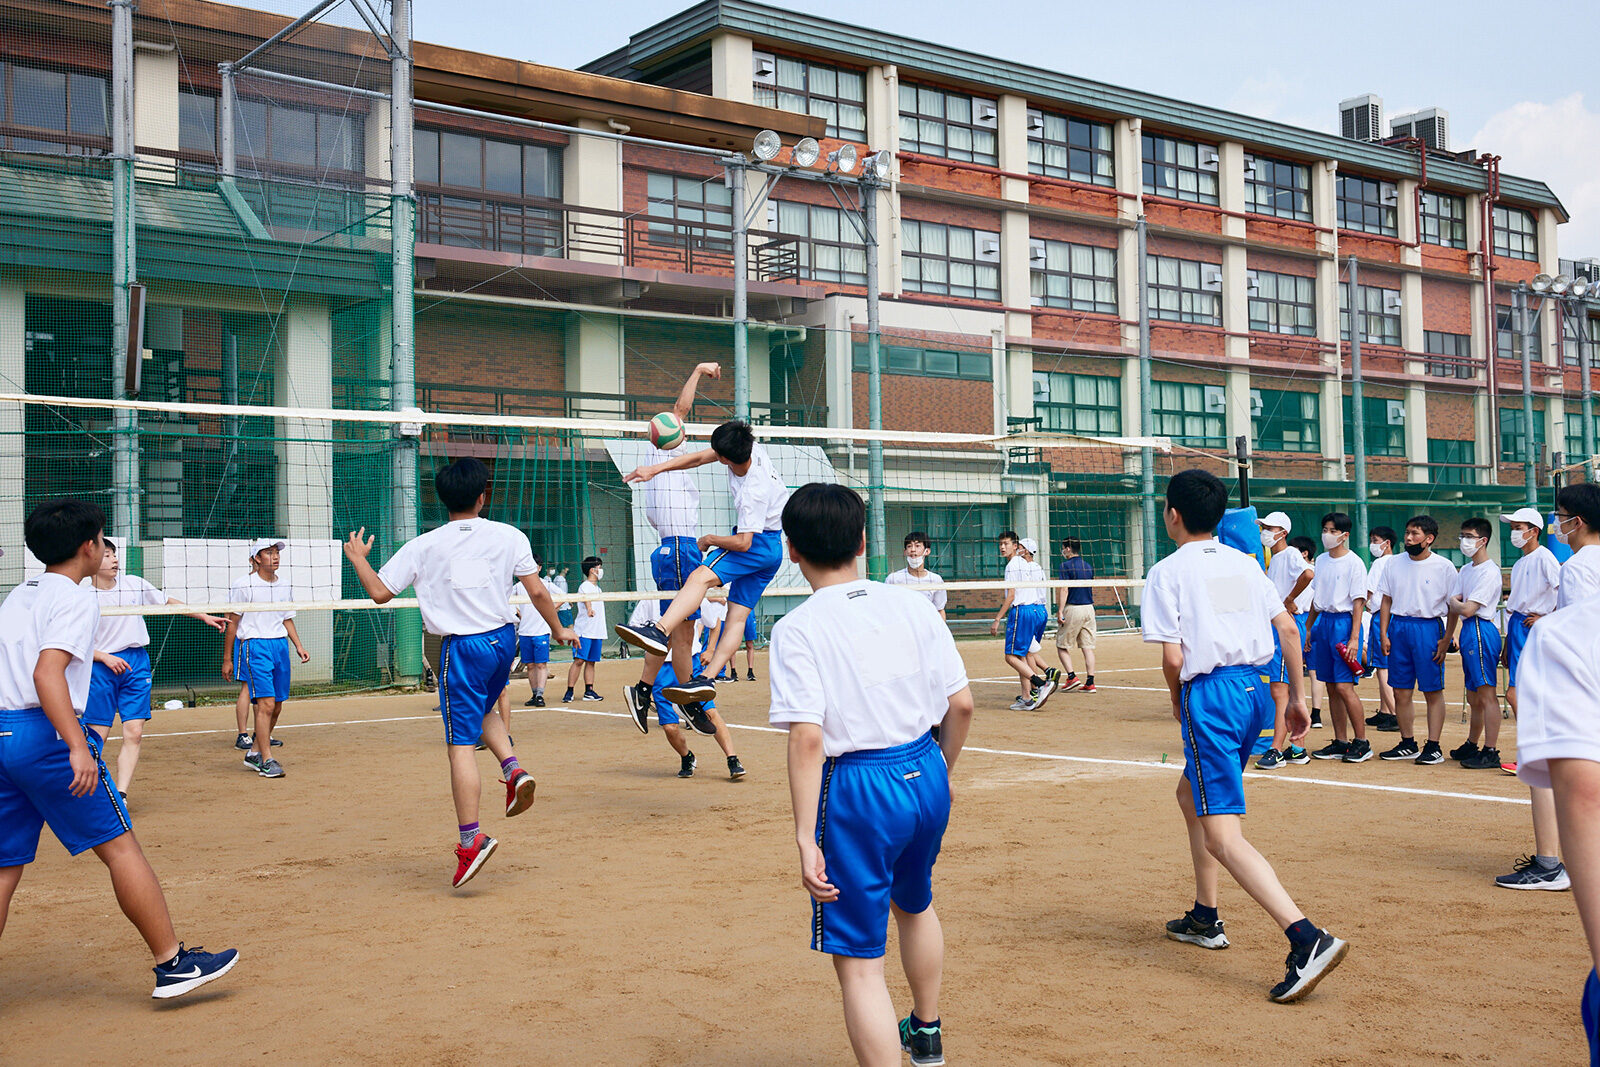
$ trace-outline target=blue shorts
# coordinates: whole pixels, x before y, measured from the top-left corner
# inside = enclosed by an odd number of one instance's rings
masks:
[[[1275,625],[1273,629],[1274,645],[1274,656],[1267,669],[1270,682],[1288,685],[1288,677],[1279,637]],[[1291,615],[1298,627],[1301,649],[1305,648],[1307,637],[1306,614]],[[1309,668],[1309,659],[1305,663]]]
[[[779,531],[754,533],[750,548],[744,552],[733,552],[723,549],[714,549],[705,559],[703,564],[715,573],[720,582],[728,586],[727,599],[730,604],[736,604],[753,609],[780,566],[783,554],[782,535]]]
[[[1505,641],[1506,657],[1508,672],[1507,688],[1516,688],[1516,678],[1517,669],[1524,646],[1531,631],[1531,624],[1524,613],[1514,611],[1510,616]]]
[[[1502,637],[1492,620],[1481,616],[1463,620],[1458,640],[1458,645],[1464,671],[1466,687],[1471,690],[1485,686],[1498,687],[1498,665],[1502,648]]]
[[[602,659],[603,638],[581,638],[573,652],[573,660],[597,663]]]
[[[825,760],[817,819],[817,842],[824,855],[827,877],[839,890],[838,899],[827,903],[812,902],[811,947],[818,951],[850,957],[875,958],[884,956],[891,903],[908,913],[923,913],[932,903],[931,875],[948,821],[951,804],[947,764],[931,733],[909,743],[885,749],[849,753]]]
[[[134,646],[112,654],[127,662],[129,669],[120,675],[98,661],[93,664],[90,687],[83,723],[110,729],[114,717],[120,716],[124,722],[131,720],[148,720],[152,718],[151,703],[152,679],[150,658],[144,647]]]
[[[704,562],[696,538],[678,536],[663,538],[660,547],[651,554],[651,569],[653,579],[658,590],[664,592],[676,591],[682,588],[685,580]],[[670,607],[671,599],[664,599],[658,602],[663,613]],[[686,618],[691,622],[699,618],[700,610],[697,605],[694,611]]]
[[[1374,669],[1387,669],[1389,660],[1382,650],[1381,635],[1381,621],[1379,615],[1375,612],[1371,615],[1369,624],[1366,630],[1362,660]]]
[[[1004,654],[1008,656],[1026,657],[1030,653],[1033,642],[1042,640],[1048,619],[1047,606],[1040,604],[1013,605],[1007,616]]]
[[[290,645],[287,637],[242,639],[236,643],[235,676],[248,686],[251,701],[266,699],[285,701],[289,698],[291,673]]]
[[[537,636],[518,636],[518,657],[523,664],[548,664],[550,659],[551,635],[541,635]]]
[[[1325,683],[1335,683],[1358,682],[1358,678],[1335,649],[1337,645],[1347,641],[1350,634],[1351,612],[1327,612],[1319,615],[1309,634],[1307,645],[1308,651],[1306,661],[1307,667],[1316,674],[1319,681]]]
[[[759,641],[759,631],[755,614],[753,611],[747,617],[744,628],[744,641],[755,642]]]
[[[1187,765],[1183,774],[1191,786],[1195,809],[1198,815],[1244,814],[1243,772],[1261,736],[1272,737],[1275,723],[1275,705],[1270,692],[1270,678],[1265,667],[1221,667],[1183,683],[1180,722]]]
[[[481,738],[484,717],[496,710],[498,697],[507,688],[512,658],[516,650],[515,627],[507,624],[495,630],[473,635],[447,635],[442,638],[438,679],[440,707],[446,730],[446,742],[451,745],[475,745]]]
[[[1581,1014],[1588,1041],[1591,1067],[1600,1067],[1600,978],[1592,968],[1585,984],[1581,1002]]]
[[[675,705],[663,696],[663,687],[678,682],[669,657],[663,664],[653,682],[652,690],[654,707],[658,725],[678,725],[681,721],[681,716]],[[702,668],[701,657],[697,654],[691,656],[691,670],[693,675],[700,675]],[[706,701],[702,704],[708,709],[716,707],[714,701]]]
[[[1389,659],[1389,683],[1395,690],[1418,689],[1425,693],[1442,691],[1443,687],[1443,666],[1432,658],[1444,633],[1444,621],[1440,619],[1391,615],[1389,625],[1390,648]]]
[[[0,710],[0,868],[25,865],[34,861],[42,828],[46,823],[70,854],[76,855],[132,831],[131,821],[101,757],[101,739],[91,730],[83,729],[97,768],[98,783],[88,795],[76,798],[69,792],[73,776],[67,747],[41,708],[22,710]]]

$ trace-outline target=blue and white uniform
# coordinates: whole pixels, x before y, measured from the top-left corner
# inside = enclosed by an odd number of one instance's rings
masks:
[[[533,603],[518,606],[517,642],[518,646],[518,659],[524,664],[549,664],[552,630]],[[541,582],[552,597],[557,595],[556,587],[549,579],[541,578]],[[523,591],[520,582],[512,586],[512,594]]]
[[[1359,680],[1336,649],[1340,643],[1349,643],[1356,601],[1366,599],[1367,568],[1353,550],[1337,558],[1325,551],[1315,562],[1313,579],[1308,591],[1317,617],[1306,640],[1306,666],[1324,683],[1353,683]]]
[[[642,485],[646,517],[661,538],[661,544],[651,555],[651,573],[657,589],[663,592],[672,592],[682,588],[684,582],[704,561],[698,545],[699,527],[699,490],[692,471],[672,470],[658,475]],[[662,463],[689,453],[689,445],[686,441],[670,451],[648,446],[645,462],[650,465]],[[665,611],[670,603],[669,597],[661,601],[661,610]]]
[[[47,572],[14,588],[0,606],[0,868],[25,865],[35,860],[41,830],[47,823],[69,853],[74,856],[131,831],[131,821],[103,762],[98,734],[79,723],[97,767],[97,783],[88,795],[76,798],[70,791],[73,778],[68,746],[42,710],[33,675],[43,649],[64,650],[70,657],[65,673],[72,706],[81,718],[88,699],[94,641],[99,620],[99,602],[92,591],[59,574]]]
[[[681,715],[676,706],[664,697],[663,690],[667,685],[681,684],[672,667],[671,657],[667,657],[652,682],[652,700],[658,724],[662,726],[680,724]],[[630,625],[658,624],[661,616],[660,601],[646,600],[638,602],[629,620]],[[691,636],[691,676],[700,674],[702,667],[701,657],[697,651],[703,637],[701,622],[696,621]],[[702,702],[707,709],[715,708],[714,699]],[[704,605],[712,605],[712,601],[705,601]]]
[[[1557,609],[1600,595],[1600,545],[1589,545],[1576,550],[1561,566],[1560,581],[1557,598]]]
[[[1551,614],[1556,610],[1561,578],[1561,566],[1549,549],[1541,544],[1517,560],[1512,569],[1507,607],[1510,614],[1505,638],[1508,675],[1507,688],[1516,688],[1519,662],[1532,626],[1529,620]]]
[[[1367,568],[1366,608],[1369,621],[1364,631],[1362,657],[1364,662],[1374,669],[1388,669],[1388,658],[1382,649],[1380,609],[1382,597],[1378,587],[1381,576],[1394,559],[1393,555],[1387,553],[1375,558]]]
[[[753,447],[747,474],[739,475],[728,468],[729,485],[736,517],[733,534],[752,533],[751,547],[742,553],[716,548],[706,555],[703,564],[715,572],[720,582],[727,585],[727,601],[753,609],[782,562],[782,512],[790,493],[777,474],[764,447],[757,442]]]
[[[891,902],[907,913],[921,913],[932,904],[931,875],[950,813],[948,767],[929,731],[945,719],[951,697],[966,689],[969,681],[949,629],[924,597],[908,589],[861,580],[822,588],[773,626],[771,638],[771,724],[786,728],[803,723],[821,726],[825,758],[815,831],[830,881],[840,890],[836,901],[812,904],[811,948],[836,955],[875,958],[884,955]]]
[[[727,610],[725,601],[715,601],[708,598],[703,600],[698,612],[701,628],[697,644],[702,652],[714,651],[709,646],[712,631],[720,627],[726,617]]]
[[[377,573],[380,580],[395,596],[414,585],[425,628],[442,637],[439,670],[439,696],[448,745],[475,745],[481,737],[484,718],[495,711],[497,699],[506,688],[516,645],[517,614],[507,593],[514,580],[539,573],[527,536],[514,527],[479,517],[452,521],[404,544]]]
[[[1256,559],[1215,540],[1190,541],[1149,568],[1141,607],[1143,639],[1149,643],[1179,644],[1182,650],[1180,721],[1187,764],[1184,774],[1191,787],[1196,812],[1201,815],[1244,814],[1243,771],[1260,739],[1273,736],[1275,713],[1267,670],[1274,656],[1273,619],[1286,612],[1281,596]]]
[[[586,579],[578,589],[577,613],[573,630],[580,641],[574,653],[574,659],[597,664],[601,660],[604,640],[608,636],[604,601],[589,601],[580,599],[586,595],[597,594],[603,592],[596,582]],[[597,568],[594,572],[597,577],[604,568]]]
[[[241,613],[235,630],[234,677],[247,685],[251,701],[266,699],[282,702],[289,698],[291,675],[290,645],[285,622],[296,614],[292,611],[251,611]],[[229,593],[229,601],[235,603],[284,603],[294,601],[293,589],[280,573],[274,581],[268,582],[255,572],[234,581]]]
[[[1460,569],[1453,593],[1466,604],[1477,605],[1464,611],[1461,618],[1458,642],[1465,678],[1466,687],[1470,690],[1498,684],[1498,666],[1502,648],[1502,638],[1495,621],[1502,593],[1502,573],[1498,562],[1492,559],[1480,564],[1469,561]]]
[[[1448,614],[1448,599],[1455,587],[1456,569],[1447,559],[1436,554],[1417,560],[1407,553],[1396,555],[1381,577],[1379,591],[1390,600],[1389,639],[1389,683],[1395,690],[1418,689],[1424,693],[1442,691],[1444,682],[1442,664],[1434,662],[1433,656],[1444,633],[1444,621]]]
[[[1045,601],[1045,588],[1041,586],[1022,586],[1013,590],[1013,602],[1007,616],[1004,654],[1010,656],[1025,657],[1040,646],[1048,620],[1048,611]],[[1026,560],[1020,551],[1007,561],[1004,579],[1008,582],[1044,582],[1045,573],[1038,563]]]
[[[1287,602],[1301,575],[1314,570],[1297,548],[1286,544],[1281,548],[1273,552],[1265,573],[1278,592],[1280,604]],[[1293,615],[1303,648],[1307,637],[1306,622],[1311,593],[1309,584],[1294,601]],[[1273,682],[1288,684],[1281,650],[1274,631],[1275,654],[1270,665],[1270,675]]]
[[[83,718],[86,724],[110,729],[116,716],[124,720],[151,720],[152,667],[147,650],[150,639],[145,619],[138,615],[108,616],[101,614],[95,638],[96,651],[116,656],[127,663],[128,669],[120,675],[99,661],[93,664],[88,702]],[[163,605],[169,600],[166,594],[141,577],[121,573],[108,589],[95,588],[90,579],[84,582],[85,587],[94,589],[100,608]]]

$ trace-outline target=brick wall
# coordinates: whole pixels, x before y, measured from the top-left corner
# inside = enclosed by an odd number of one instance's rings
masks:
[[[1424,329],[1460,334],[1470,334],[1473,324],[1473,313],[1470,301],[1470,286],[1464,282],[1455,282],[1429,277],[1422,279],[1422,309]]]
[[[890,431],[925,431],[967,433],[993,433],[994,386],[992,382],[885,373],[883,377],[882,412],[884,429]],[[866,373],[854,373],[852,389],[854,426],[868,427],[868,382]]]
[[[493,411],[493,405],[480,390],[486,388],[547,390],[559,392],[565,389],[565,336],[563,316],[554,313],[444,302],[419,313],[416,322],[416,378],[419,383],[441,383],[475,387],[471,390],[434,390],[430,398],[434,406],[465,410]],[[564,410],[559,396],[507,399],[507,414],[560,415]]]

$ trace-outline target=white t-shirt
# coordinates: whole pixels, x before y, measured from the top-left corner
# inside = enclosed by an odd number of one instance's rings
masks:
[[[884,584],[914,587],[939,584],[943,580],[938,574],[925,569],[922,575],[913,578],[908,568],[903,568],[887,575]],[[936,610],[943,610],[947,604],[947,592],[942,588],[929,588],[918,591],[929,601]]]
[[[378,572],[379,579],[397,596],[414,585],[425,627],[431,632],[440,635],[468,635],[488,632],[519,621],[517,612],[510,603],[510,587],[516,579],[539,572],[527,536],[513,526],[479,517],[453,521],[403,544]]]
[[[673,470],[658,475],[642,485],[646,517],[661,537],[697,537],[699,533],[699,490],[692,472],[685,470]],[[648,445],[645,461],[648,466],[661,463],[689,453],[689,445],[686,441],[672,450],[664,450]]]
[[[1283,548],[1274,552],[1265,573],[1278,591],[1280,603],[1286,602],[1302,574],[1314,570],[1301,552],[1287,544]],[[1309,590],[1309,585],[1308,589],[1295,599],[1295,613],[1300,614],[1308,610],[1309,604],[1302,606],[1301,601]]]
[[[276,580],[269,583],[254,572],[237,579],[230,588],[229,601],[236,603],[285,603],[294,601],[293,590],[280,573]],[[235,638],[241,640],[278,638],[287,636],[285,621],[294,617],[295,611],[251,611],[241,613],[235,633]]]
[[[518,637],[530,637],[547,636],[552,633],[550,626],[534,605],[531,603],[518,605]],[[541,578],[541,584],[554,596],[558,593],[552,580]],[[513,595],[525,592],[520,583],[513,584],[511,591]]]
[[[637,602],[629,618],[629,625],[636,627],[658,623],[661,617],[659,599],[652,598]]]
[[[706,599],[702,601],[700,609],[702,622],[707,629],[716,628],[726,617],[727,610],[725,601],[717,601]]]
[[[893,747],[917,740],[946,717],[950,697],[967,687],[968,679],[951,631],[921,593],[862,579],[818,590],[772,628],[769,669],[771,688],[770,723],[781,727],[808,722],[822,726],[825,756]]]
[[[1492,619],[1498,608],[1502,591],[1502,571],[1497,561],[1491,559],[1481,564],[1465,563],[1458,573],[1453,593],[1465,602],[1475,603],[1480,606],[1474,611],[1463,612],[1462,618],[1482,617]]]
[[[735,533],[777,531],[782,529],[781,514],[790,492],[778,476],[764,447],[758,443],[753,447],[749,469],[742,477],[728,468],[729,485],[736,517]]]
[[[1527,615],[1547,615],[1556,610],[1561,576],[1561,565],[1549,549],[1541,544],[1532,551],[1521,556],[1513,566],[1510,581],[1510,590],[1507,602],[1507,610]]]
[[[1386,554],[1375,559],[1367,568],[1367,609],[1375,615],[1380,606],[1379,580],[1381,576],[1395,558],[1390,554]]]
[[[1395,555],[1381,577],[1379,592],[1391,598],[1391,616],[1444,619],[1448,614],[1448,598],[1455,588],[1456,569],[1450,561],[1436,553],[1423,560],[1415,560],[1408,554]]]
[[[1518,776],[1530,786],[1550,788],[1548,760],[1570,758],[1600,762],[1600,717],[1595,708],[1596,693],[1600,691],[1600,597],[1589,597],[1547,616],[1531,629],[1518,666]]]
[[[604,602],[598,601],[590,602],[582,599],[585,595],[602,593],[601,588],[593,582],[586,580],[579,587],[574,631],[580,639],[605,639],[608,635]],[[592,602],[594,610],[590,610]]]
[[[81,718],[86,706],[92,669],[94,642],[100,614],[99,602],[91,590],[60,574],[48,572],[15,587],[0,605],[0,709],[21,710],[41,707],[33,676],[43,649],[60,649],[72,657],[65,672],[73,708]]]
[[[1005,580],[1009,582],[1043,582],[1045,578],[1044,570],[1036,563],[1026,560],[1019,552],[1008,561],[1005,570]],[[1046,605],[1046,590],[1041,586],[1024,586],[1013,590],[1013,606],[1020,606],[1032,604]]]
[[[1561,566],[1559,588],[1557,598],[1557,609],[1600,596],[1600,545],[1591,545],[1578,549]]]
[[[1367,577],[1365,565],[1353,551],[1337,558],[1326,552],[1317,557],[1312,581],[1307,591],[1312,596],[1311,605],[1320,613],[1337,613],[1353,611],[1355,599],[1365,599]]]
[[[1179,643],[1183,652],[1182,680],[1186,681],[1224,666],[1260,666],[1272,661],[1275,651],[1272,621],[1286,609],[1275,585],[1262,570],[1257,559],[1213,539],[1188,542],[1149,568],[1141,606],[1143,639],[1150,643]]]
[[[94,588],[91,578],[82,583],[96,592],[100,608],[163,605],[169,600],[166,594],[141,577],[119,573],[112,587],[105,589]],[[150,640],[145,618],[139,615],[106,616],[102,613],[95,637],[95,649],[107,653],[115,653],[129,648],[149,646]]]

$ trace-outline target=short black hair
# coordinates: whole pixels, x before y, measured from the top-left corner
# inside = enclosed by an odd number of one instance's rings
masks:
[[[101,507],[85,501],[69,499],[58,499],[40,503],[27,516],[24,526],[24,541],[29,551],[44,565],[51,566],[67,561],[77,554],[83,544],[100,538],[105,528],[105,517]]]
[[[1370,531],[1369,539],[1373,538],[1387,541],[1391,547],[1401,539],[1391,527],[1385,525],[1375,527]]]
[[[1353,523],[1349,514],[1341,511],[1336,511],[1324,515],[1321,521],[1322,526],[1332,525],[1335,532],[1350,533],[1353,529]]]
[[[928,534],[923,531],[918,530],[908,533],[905,537],[904,542],[904,546],[909,547],[914,543],[919,543],[931,550],[931,541]]]
[[[1439,531],[1437,521],[1430,515],[1424,514],[1410,518],[1406,524],[1407,528],[1416,528],[1425,535],[1436,539]]]
[[[997,540],[1009,540],[1020,545],[1020,536],[1013,530],[1007,530],[998,535]]]
[[[1581,519],[1591,531],[1600,531],[1600,484],[1586,482],[1565,486],[1556,495],[1556,507],[1563,508],[1571,515]]]
[[[581,563],[581,569],[586,579],[592,569],[603,565],[603,559],[598,556],[588,556],[583,559]]]
[[[1488,540],[1492,533],[1492,527],[1486,519],[1479,517],[1471,517],[1461,522],[1461,530]]]
[[[789,542],[801,557],[815,566],[834,568],[841,567],[855,559],[862,544],[865,525],[865,506],[860,496],[848,487],[835,484],[814,482],[801,486],[792,493],[782,511],[782,529]]]
[[[1166,504],[1171,509],[1177,511],[1184,528],[1191,534],[1202,534],[1214,532],[1222,518],[1227,506],[1228,492],[1221,480],[1209,472],[1195,468],[1178,472],[1169,480],[1166,491]]]
[[[710,437],[711,447],[719,456],[733,464],[743,464],[749,461],[753,451],[755,439],[751,425],[741,420],[731,420],[718,425]]]
[[[1076,554],[1081,554],[1081,544],[1078,538],[1072,537],[1067,537],[1062,539],[1061,546]]]
[[[480,497],[486,493],[489,485],[489,470],[483,462],[473,457],[463,457],[440,469],[435,475],[434,482],[437,495],[449,513],[457,514],[469,511]]]
[[[1316,555],[1315,545],[1309,537],[1302,535],[1291,538],[1287,543],[1298,551],[1309,561]]]

